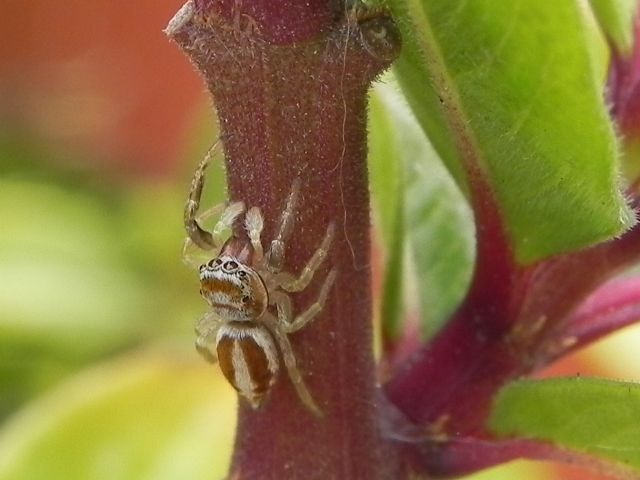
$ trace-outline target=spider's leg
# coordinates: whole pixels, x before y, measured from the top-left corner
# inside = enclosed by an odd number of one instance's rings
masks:
[[[255,263],[261,263],[264,256],[263,247],[261,241],[261,235],[264,225],[264,220],[259,208],[257,207],[251,207],[248,211],[245,217],[245,226],[255,254]]]
[[[193,268],[197,268],[202,262],[196,258],[194,258],[194,250],[202,251],[202,248],[195,244],[191,237],[187,236],[183,243],[182,254],[183,262],[187,265]],[[225,203],[220,203],[197,215],[196,221],[199,225],[205,220],[211,217],[218,215],[225,209]]]
[[[219,248],[224,242],[224,238],[223,233],[227,230],[231,229],[235,221],[245,210],[244,202],[240,201],[227,204],[220,218],[213,229],[212,234],[215,244],[215,248]]]
[[[197,336],[195,344],[197,351],[210,363],[217,363],[216,339],[217,333],[223,322],[211,312],[207,312],[196,324],[195,329]]]
[[[283,320],[290,322],[293,320],[293,311],[292,302],[290,296],[286,293],[282,291],[276,290],[269,293],[270,305],[275,305],[278,312],[278,319]]]
[[[223,204],[214,207],[208,210],[201,215],[198,215],[206,174],[204,173],[210,162],[218,143],[216,142],[208,151],[194,173],[187,201],[184,208],[184,223],[189,241],[204,250],[211,250],[219,247],[222,243],[221,234],[225,228],[230,228],[235,220],[244,210],[244,204],[241,202],[236,202],[229,205],[225,208]],[[212,233],[203,229],[200,224],[204,219],[220,212],[223,211],[222,215],[215,227]]]
[[[219,248],[222,244],[224,240],[223,234],[226,230],[231,228],[236,218],[243,212],[244,206],[243,202],[237,202],[227,205],[223,203],[218,204],[199,215],[196,218],[197,223],[201,223],[203,220],[223,212],[221,217],[214,227],[212,235],[205,231],[214,241],[214,246],[210,248]],[[194,256],[194,250],[204,250],[194,242],[192,238],[188,236],[183,243],[182,254],[183,262],[194,269],[201,265],[202,261]]]
[[[297,361],[293,349],[285,331],[279,326],[289,322],[283,319],[274,320],[270,314],[265,320],[278,344],[289,377],[302,403],[313,413],[318,416],[322,416],[322,412],[316,404],[311,394],[307,388],[301,373],[297,365]]]
[[[323,309],[332,286],[335,281],[337,272],[334,268],[327,276],[323,284],[317,299],[314,303],[309,306],[306,310],[298,315],[293,319],[289,319],[290,323],[284,324],[283,327],[288,334],[299,330],[307,325]],[[277,306],[279,314],[282,307],[278,302]]]
[[[287,199],[286,205],[282,213],[278,232],[276,236],[271,242],[267,255],[268,270],[275,273],[281,271],[284,257],[285,244],[292,232],[294,221],[294,213],[300,192],[301,182],[299,178],[295,178],[291,190]]]
[[[291,278],[291,276],[282,275],[279,282],[282,289],[291,292],[297,292],[306,288],[316,271],[328,255],[329,251],[335,232],[335,226],[332,222],[328,227],[325,235],[321,244],[303,269],[298,278]]]
[[[184,209],[184,224],[188,237],[194,244],[203,249],[208,250],[214,248],[215,244],[211,234],[203,229],[198,222],[197,216],[205,180],[205,171],[209,164],[217,145],[217,141],[208,151],[194,173],[188,197]]]

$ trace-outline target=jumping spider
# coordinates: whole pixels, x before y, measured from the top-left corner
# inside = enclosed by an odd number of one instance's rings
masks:
[[[330,271],[321,288],[317,300],[303,312],[294,317],[291,300],[288,294],[304,290],[328,254],[334,235],[334,225],[330,224],[321,243],[298,277],[282,270],[286,242],[292,233],[295,209],[300,192],[300,179],[294,182],[281,216],[278,232],[265,254],[261,241],[264,217],[256,206],[246,212],[243,202],[217,205],[198,216],[198,211],[205,178],[205,171],[212,155],[213,147],[196,169],[185,208],[184,221],[188,237],[185,241],[185,260],[187,249],[192,245],[207,251],[215,251],[217,255],[207,263],[199,266],[201,288],[200,292],[211,308],[196,324],[196,349],[210,362],[218,361],[222,372],[229,382],[254,408],[258,408],[276,380],[280,365],[279,350],[290,379],[304,405],[317,414],[321,414],[302,378],[288,335],[305,327],[323,308],[336,276],[336,269]],[[222,235],[244,213],[244,226],[250,241],[233,235],[223,243]],[[222,213],[211,233],[200,227],[203,219]]]

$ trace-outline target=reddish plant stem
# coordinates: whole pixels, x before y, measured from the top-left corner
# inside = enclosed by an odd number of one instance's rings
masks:
[[[518,458],[522,459],[551,461],[577,465],[613,479],[637,479],[636,473],[622,465],[603,460],[590,454],[563,449],[556,445],[541,441],[525,439],[517,439],[495,440],[479,437],[467,437],[456,439],[445,444],[431,443],[424,449],[430,452],[422,455],[422,460],[427,459],[427,464],[421,466],[422,470],[429,471],[435,478],[454,478],[507,462]]]
[[[541,342],[561,339],[570,333],[570,317],[573,312],[592,292],[609,279],[640,260],[640,228],[636,226],[621,237],[578,252],[563,255],[539,264],[532,275],[529,288],[517,321],[521,323],[526,322],[532,323],[538,321],[541,325],[540,331],[533,339],[530,349],[538,349],[540,354],[545,352],[539,348]],[[532,368],[548,363],[549,357],[539,355]]]
[[[476,220],[481,227],[478,232],[478,261],[469,294],[450,322],[434,340],[415,353],[386,387],[386,392],[400,411],[389,429],[389,436],[401,442],[404,458],[415,470],[439,477],[461,475],[517,458],[546,459],[580,464],[592,469],[611,471],[606,463],[548,445],[519,440],[499,442],[487,432],[485,424],[495,394],[506,383],[545,365],[567,352],[638,319],[637,281],[623,292],[604,290],[594,293],[595,304],[583,304],[584,299],[605,281],[640,259],[640,228],[636,227],[620,238],[574,253],[559,256],[525,269],[518,268],[512,260],[497,211],[492,206],[490,190],[473,191]],[[403,415],[412,421],[413,426],[397,419]],[[567,338],[575,338],[575,343],[567,343]],[[476,178],[475,185],[484,185]]]
[[[197,12],[208,12],[225,19],[230,23],[237,22],[246,26],[250,22],[254,23],[260,30],[261,37],[267,40],[272,44],[285,45],[308,40],[322,32],[330,30],[331,25],[338,12],[342,2],[322,0],[308,0],[304,2],[287,0],[194,0],[194,5]]]
[[[407,418],[419,425],[427,425],[427,433],[405,439],[404,454],[415,470],[438,476],[455,475],[473,471],[518,457],[570,460],[589,465],[589,460],[569,453],[566,457],[561,451],[527,450],[532,446],[520,441],[497,443],[484,429],[494,395],[507,382],[540,368],[562,355],[622,326],[637,320],[638,303],[634,295],[612,298],[607,291],[594,294],[597,300],[608,302],[609,310],[601,302],[593,309],[581,304],[590,294],[606,281],[640,259],[640,228],[636,227],[619,238],[581,251],[558,256],[526,268],[518,267],[512,256],[492,190],[478,169],[463,128],[452,121],[451,129],[459,134],[459,150],[465,160],[477,228],[478,246],[477,263],[473,281],[465,301],[445,328],[428,344],[414,354],[386,386],[386,392]],[[623,86],[626,90],[618,95],[635,93],[637,72],[627,72]],[[454,438],[477,435],[487,441],[460,443]],[[633,112],[623,111],[629,119]],[[634,56],[634,69],[638,57]]]
[[[282,374],[265,404],[256,412],[241,402],[235,449],[230,477],[235,479],[272,478],[397,478],[397,467],[379,430],[375,396],[376,392],[372,346],[368,182],[366,166],[366,92],[372,80],[398,54],[399,40],[391,20],[383,14],[369,17],[342,16],[319,28],[313,36],[305,32],[306,43],[282,44],[301,33],[280,35],[273,41],[274,32],[262,23],[273,14],[269,9],[280,2],[245,2],[252,7],[242,12],[225,9],[229,2],[199,2],[199,11],[189,2],[167,29],[204,76],[215,101],[226,158],[230,197],[260,208],[265,217],[264,239],[273,238],[285,200],[295,178],[302,178],[302,194],[296,214],[294,232],[287,247],[285,270],[299,272],[318,246],[330,222],[336,222],[337,232],[329,257],[306,290],[293,296],[296,313],[315,301],[320,284],[331,266],[340,272],[325,308],[309,326],[292,336],[292,343],[308,387],[325,416],[317,418],[303,407],[287,378]],[[383,26],[390,42],[372,45],[365,40],[368,30]],[[322,5],[318,1],[308,4],[312,9]]]
[[[614,301],[617,311],[586,317],[582,309],[577,317],[572,314],[588,295],[601,284],[640,259],[640,229],[636,227],[622,237],[582,251],[559,256],[527,268],[518,267],[513,257],[508,239],[490,186],[486,183],[474,154],[473,139],[466,136],[464,127],[450,115],[451,129],[457,133],[458,148],[465,163],[478,230],[478,260],[474,277],[468,296],[452,320],[438,336],[415,355],[386,387],[389,396],[405,415],[417,425],[427,425],[426,441],[415,436],[406,440],[405,454],[416,470],[439,476],[460,474],[519,457],[552,459],[575,462],[597,468],[602,466],[585,456],[559,450],[552,446],[522,441],[495,442],[488,436],[476,442],[447,441],[455,435],[485,434],[485,423],[494,395],[503,385],[516,377],[530,373],[573,348],[583,345],[618,326],[634,321],[638,306],[633,298],[623,305]],[[622,77],[622,90],[615,92],[616,103],[625,103],[618,116],[625,132],[630,132],[637,123],[625,124],[636,112],[631,101],[619,101],[637,93],[637,48]]]
[[[465,156],[477,230],[477,260],[473,279],[467,297],[452,319],[434,339],[415,354],[385,387],[390,398],[414,423],[431,426],[433,435],[468,433],[482,430],[493,395],[505,378],[511,375],[518,362],[516,354],[504,340],[511,328],[523,285],[529,274],[517,266],[492,192],[477,166],[470,140],[464,136],[463,129],[459,128],[461,138],[459,147]]]
[[[557,348],[552,351],[546,360],[551,361],[598,339],[608,334],[640,321],[640,278],[635,277],[628,279],[616,279],[607,283],[594,292],[578,309],[571,314],[567,320],[564,332],[565,337],[568,341],[560,342]]]
[[[477,262],[473,280],[467,297],[452,319],[436,337],[412,356],[384,388],[390,398],[411,421],[421,425],[429,425],[432,435],[437,437],[483,433],[494,395],[507,382],[547,364],[566,348],[571,333],[568,321],[570,315],[594,289],[626,267],[640,259],[640,228],[635,228],[619,238],[576,253],[562,255],[527,268],[519,267],[514,260],[492,191],[472,162],[467,162],[477,229]]]
[[[449,109],[448,105],[456,103],[445,101],[443,109],[465,170],[477,227],[477,262],[473,281],[465,301],[442,331],[429,343],[416,352],[399,370],[385,388],[389,396],[411,420],[421,425],[429,424],[433,435],[473,434],[484,430],[484,422],[496,391],[509,380],[532,371],[550,361],[567,345],[567,324],[570,314],[595,288],[640,257],[640,234],[637,228],[618,239],[580,252],[560,256],[526,268],[519,267],[513,258],[508,237],[492,189],[482,171],[483,160],[478,157],[473,138],[455,109]],[[611,92],[615,110],[626,133],[625,120],[634,118],[632,96],[637,91],[639,56],[636,47],[631,59],[615,58]],[[434,83],[443,99],[451,94],[435,78]]]
[[[499,225],[485,220],[481,234],[477,269],[467,298],[454,317],[434,339],[413,356],[386,387],[387,394],[413,422],[432,425],[435,435],[475,434],[483,431],[493,396],[506,382],[546,365],[569,347],[567,340],[574,335],[571,314],[597,286],[640,259],[640,228],[635,228],[620,238],[579,252],[560,256],[524,270],[500,262],[501,255],[495,252],[489,256],[481,245],[488,240],[494,249],[499,245],[495,232]],[[501,277],[507,288],[502,290],[491,287],[492,282],[499,282]],[[599,337],[591,334],[580,341],[581,346]],[[599,331],[599,326],[593,325],[593,331]]]

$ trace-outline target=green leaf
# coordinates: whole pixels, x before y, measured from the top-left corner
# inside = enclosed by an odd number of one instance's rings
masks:
[[[421,329],[425,337],[432,334],[447,318],[463,297],[469,283],[473,262],[473,225],[470,211],[463,197],[399,95],[389,85],[377,85],[371,102],[369,160],[375,217],[381,230],[386,254],[386,262],[382,314],[383,327],[389,338],[396,339],[401,332],[399,322],[402,312],[401,304],[404,297],[419,298],[420,305],[409,305],[409,311],[421,310]],[[404,295],[406,289],[417,290],[417,295]],[[393,83],[390,77],[386,83]]]
[[[370,103],[371,113],[369,119],[369,164],[371,185],[376,222],[381,232],[386,254],[381,307],[381,321],[384,338],[395,340],[401,336],[403,276],[403,263],[405,223],[404,216],[404,188],[402,158],[398,156],[396,139],[398,131],[378,95],[372,95]]]
[[[119,235],[117,224],[105,211],[108,207],[93,196],[38,182],[3,180],[0,184],[0,217],[3,223],[0,235],[0,278],[4,279],[0,293],[0,350],[18,345],[61,354],[69,358],[91,358],[125,344],[137,336],[140,323],[142,289],[125,269],[117,247]]]
[[[490,429],[500,436],[516,436],[549,441],[564,447],[594,455],[640,470],[640,423],[640,384],[635,384],[588,378],[538,380],[524,380],[510,384],[498,394],[489,423]]]
[[[590,3],[601,27],[604,32],[618,50],[623,55],[630,55],[634,44],[634,19],[637,13],[638,3],[636,0],[591,0]]]
[[[465,192],[469,192],[469,171],[478,170],[490,185],[518,260],[527,263],[560,252],[577,249],[619,234],[634,223],[634,218],[618,188],[616,167],[618,147],[603,99],[601,61],[596,61],[592,30],[584,11],[575,1],[547,2],[479,0],[452,4],[449,0],[391,0],[391,5],[399,16],[405,42],[403,54],[394,68],[411,108],[440,156]]]
[[[522,461],[514,461],[506,464],[495,467],[467,476],[461,477],[461,480],[503,480],[526,479],[539,479],[554,478],[554,471],[551,467],[540,462]]]
[[[149,353],[126,357],[79,374],[54,391],[34,402],[11,419],[0,432],[0,480],[31,480],[36,479],[59,480],[101,480],[105,479],[132,480],[195,480],[224,478],[230,457],[235,419],[233,390],[223,381],[218,371],[202,362],[193,352],[187,360],[183,355],[166,352],[162,353]]]

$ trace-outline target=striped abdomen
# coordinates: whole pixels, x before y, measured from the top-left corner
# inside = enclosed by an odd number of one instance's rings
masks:
[[[217,335],[217,353],[220,367],[224,375],[234,388],[256,408],[260,405],[264,397],[275,381],[279,366],[277,349],[273,339],[266,327],[251,322],[230,322],[220,328]]]

